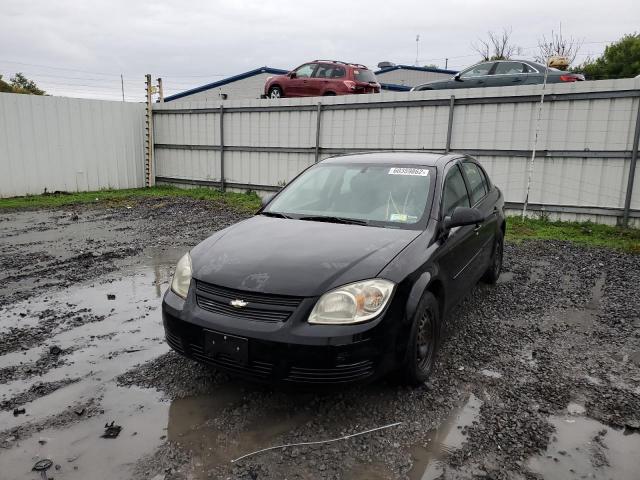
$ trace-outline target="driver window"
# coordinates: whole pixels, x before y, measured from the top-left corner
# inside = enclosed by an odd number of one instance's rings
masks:
[[[475,77],[488,75],[493,63],[483,63],[474,66],[463,72],[460,76],[462,78],[471,78]]]
[[[311,77],[316,66],[316,64],[307,64],[298,68],[295,73],[297,78],[307,78]]]
[[[459,167],[456,165],[451,168],[446,177],[443,189],[442,212],[443,218],[452,214],[454,209],[459,206],[464,207],[470,207],[470,203],[464,180],[460,171]]]

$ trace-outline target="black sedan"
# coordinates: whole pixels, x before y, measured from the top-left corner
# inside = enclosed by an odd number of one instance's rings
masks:
[[[418,91],[440,89],[448,89],[509,86],[539,84],[544,82],[545,71],[546,67],[541,64],[526,60],[502,60],[485,62],[474,65],[458,73],[449,79],[434,81],[414,87],[411,91]],[[585,80],[584,75],[563,71],[549,67],[547,74],[547,83],[568,83]]]
[[[493,284],[501,272],[505,226],[503,195],[479,164],[468,156],[396,152],[349,155],[329,158],[306,170],[263,206],[256,215],[212,235],[179,260],[171,287],[164,296],[162,311],[167,342],[176,351],[217,368],[261,381],[303,383],[335,383],[368,381],[393,371],[413,385],[425,381],[432,369],[446,313],[482,278]]]

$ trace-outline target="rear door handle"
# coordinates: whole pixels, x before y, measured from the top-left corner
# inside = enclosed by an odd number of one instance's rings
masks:
[[[482,227],[482,225],[481,224],[477,224],[474,228],[473,230],[477,235]]]

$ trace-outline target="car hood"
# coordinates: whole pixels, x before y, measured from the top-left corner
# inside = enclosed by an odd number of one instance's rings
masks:
[[[404,248],[419,235],[420,231],[277,218],[262,216],[255,216],[217,233],[196,246],[192,251],[193,278],[233,289],[297,296],[317,296],[334,287],[351,282],[374,277]]]

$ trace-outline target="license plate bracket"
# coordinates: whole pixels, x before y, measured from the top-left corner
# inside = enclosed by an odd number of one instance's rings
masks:
[[[226,357],[242,365],[247,365],[249,362],[248,339],[246,338],[208,330],[205,330],[205,354],[213,358]]]

